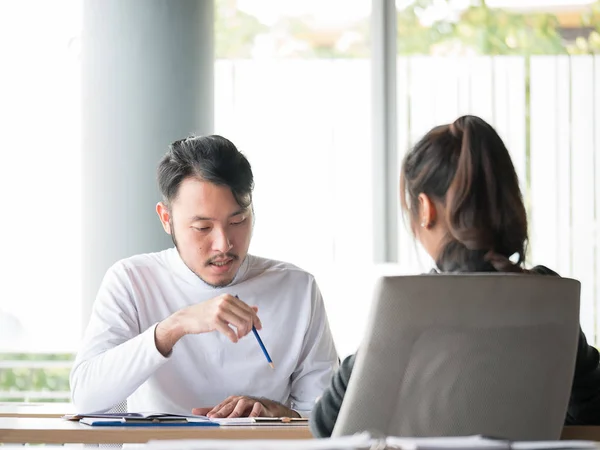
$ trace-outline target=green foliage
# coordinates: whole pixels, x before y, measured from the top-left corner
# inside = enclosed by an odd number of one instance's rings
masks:
[[[589,39],[578,38],[573,45],[568,46],[569,53],[574,54],[600,54],[600,0],[598,0],[591,8],[590,10],[585,12],[582,16],[582,25],[593,29],[588,38]]]
[[[69,392],[69,377],[70,369],[67,367],[47,368],[13,367],[15,368],[0,368],[0,401],[65,401],[65,399],[58,399],[54,400],[45,398],[26,397],[2,397],[2,393],[31,392]],[[0,360],[5,361],[59,361],[72,362],[74,358],[74,354],[0,354]]]
[[[557,31],[558,20],[550,14],[517,14],[499,10],[491,10],[483,1],[477,6],[472,6],[465,11],[456,27],[456,36],[468,46],[474,49],[480,54],[492,55],[529,54],[556,54],[565,52],[561,37]]]
[[[226,58],[233,59],[250,57],[255,37],[268,29],[263,25],[254,17],[239,10],[235,0],[218,0],[215,4],[216,9],[215,16],[215,54],[217,58]]]
[[[398,11],[397,18],[397,53],[402,55],[411,54],[429,54],[434,45],[452,37],[453,27],[446,23],[437,23],[430,27],[425,26],[421,23],[418,12],[423,10],[418,7],[419,2],[415,2],[412,6]]]
[[[73,361],[75,355],[71,353],[46,354],[44,353],[40,354],[30,353],[0,353],[0,361],[10,360],[15,361]]]
[[[398,54],[448,54],[514,55],[549,54],[562,54],[568,51],[559,32],[559,23],[557,17],[548,13],[520,13],[488,7],[485,0],[474,1],[469,7],[457,13],[458,17],[440,17],[427,27],[421,25],[423,18],[432,13],[433,0],[416,0],[398,12]],[[452,11],[450,0],[446,0],[448,11]]]
[[[367,41],[369,23],[367,19],[359,21],[355,24],[339,29],[324,29],[318,25],[313,16],[293,17],[284,17],[271,26],[264,25],[255,17],[239,9],[236,0],[216,0],[215,27],[215,56],[219,59],[230,59],[249,58],[253,56],[253,52],[258,38],[263,38],[272,46],[276,55],[282,57],[307,58],[346,58],[367,57],[369,53]]]
[[[397,47],[399,55],[436,54],[444,55],[463,54],[500,55],[516,55],[600,53],[600,0],[581,13],[581,26],[594,29],[587,37],[579,37],[575,43],[566,42],[560,33],[560,25],[557,16],[550,13],[528,12],[516,12],[488,7],[485,0],[472,0],[472,5],[462,11],[452,10],[453,0],[405,0],[403,5],[397,12]],[[370,56],[369,41],[369,31],[370,25],[368,17],[342,27],[323,28],[313,16],[282,18],[270,27],[262,24],[253,16],[238,9],[236,0],[217,0],[216,29],[216,57],[228,59],[251,57],[258,38],[265,38],[273,47],[273,54],[278,57],[311,58],[364,58]],[[431,18],[434,11],[438,16],[440,11],[446,11],[445,16]]]

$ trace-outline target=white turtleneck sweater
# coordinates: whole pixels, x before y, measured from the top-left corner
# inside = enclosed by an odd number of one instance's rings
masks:
[[[213,407],[231,395],[245,395],[263,397],[283,403],[306,416],[329,382],[338,364],[338,360],[320,292],[312,275],[292,265],[248,255],[230,285],[222,288],[211,287],[194,274],[181,259],[176,248],[160,252],[135,256],[118,262],[107,272],[98,293],[81,348],[76,358],[70,377],[72,399],[78,412],[85,413],[106,411],[127,399],[128,411],[149,411],[189,414],[194,407]],[[257,306],[263,327],[260,336],[275,365],[275,370],[270,368],[253,334],[248,335],[235,344],[219,332],[184,336],[175,346],[169,357],[163,357],[155,346],[154,331],[157,323],[182,308],[211,299],[223,293],[235,295],[248,304]]]

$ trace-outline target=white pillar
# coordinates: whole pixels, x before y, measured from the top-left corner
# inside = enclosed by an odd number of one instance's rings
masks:
[[[83,320],[86,325],[99,284],[107,269],[118,260],[136,254],[161,250],[171,246],[171,240],[163,231],[154,209],[160,198],[156,180],[156,166],[171,142],[192,133],[207,134],[213,131],[213,95],[214,73],[213,38],[214,0],[84,0],[82,48],[82,132],[83,172]]]

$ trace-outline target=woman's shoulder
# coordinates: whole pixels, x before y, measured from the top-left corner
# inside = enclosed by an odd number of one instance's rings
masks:
[[[545,266],[541,265],[538,265],[529,270],[530,273],[533,273],[543,275],[560,276],[559,274]]]

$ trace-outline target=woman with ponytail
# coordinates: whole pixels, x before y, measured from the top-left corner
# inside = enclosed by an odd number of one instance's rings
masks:
[[[435,272],[524,272],[558,276],[554,272],[542,265],[526,271],[523,267],[527,242],[527,217],[516,173],[507,149],[496,131],[486,121],[474,116],[463,116],[451,124],[436,127],[426,134],[406,156],[403,162],[400,180],[400,194],[402,209],[416,238],[436,263]],[[600,425],[600,359],[598,351],[587,343],[585,336],[580,329],[580,334],[573,385],[565,425]],[[316,405],[311,416],[311,430],[315,436],[326,437],[331,435],[340,409],[355,359],[353,354],[343,362],[328,388]]]

